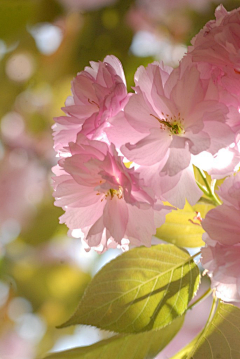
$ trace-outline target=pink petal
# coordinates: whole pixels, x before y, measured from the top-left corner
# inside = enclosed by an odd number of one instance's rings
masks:
[[[113,238],[119,243],[121,243],[121,241],[125,234],[128,221],[129,217],[128,212],[128,208],[124,200],[120,199],[115,196],[111,199],[107,200],[106,206],[105,206],[103,214],[103,221],[104,225],[108,230]]]

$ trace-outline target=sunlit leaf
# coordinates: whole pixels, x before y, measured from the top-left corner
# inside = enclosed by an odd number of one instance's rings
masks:
[[[204,243],[202,240],[202,235],[204,231],[197,220],[193,220],[196,215],[196,211],[186,202],[184,209],[179,209],[170,213],[166,215],[166,221],[161,227],[157,229],[156,235],[158,238],[182,247],[187,247],[191,248],[196,247],[200,247],[204,245]],[[191,221],[198,223],[199,224],[193,224]]]
[[[93,279],[86,291],[82,299],[76,312],[62,327],[73,324],[86,324],[121,333],[133,333],[160,328],[170,323],[177,317],[183,314],[186,310],[189,302],[195,294],[199,284],[199,271],[197,266],[186,251],[169,244],[163,244],[148,248],[144,247],[136,248],[124,253],[106,265]]]
[[[69,350],[48,355],[45,359],[94,359],[98,358],[105,359],[113,358],[124,359],[150,359],[155,357],[172,339],[180,329],[184,320],[184,316],[178,318],[165,328],[158,330],[135,334],[123,335],[116,335],[108,339],[99,342],[93,345]]]
[[[212,321],[205,328],[198,337],[193,340],[190,344],[172,358],[173,359],[203,359],[201,358],[210,359],[240,359],[240,309],[232,305],[220,302]]]

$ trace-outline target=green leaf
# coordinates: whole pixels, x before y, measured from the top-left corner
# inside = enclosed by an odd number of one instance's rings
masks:
[[[189,302],[193,297],[198,287],[200,277],[198,267],[186,251],[170,244],[161,244],[150,248],[142,247],[136,248],[124,253],[109,263],[97,273],[88,287],[74,315],[65,323],[60,327],[64,327],[73,324],[81,324],[92,325],[102,329],[113,331],[120,333],[135,333],[164,327],[186,311]]]
[[[136,334],[122,335],[116,335],[108,339],[99,342],[90,346],[82,347],[56,353],[50,354],[44,359],[94,359],[98,358],[105,359],[113,358],[118,359],[149,359],[153,358],[168,344],[181,328],[184,320],[184,316],[182,316],[173,321],[172,323],[163,329]]]
[[[173,359],[185,359],[189,358],[188,356],[196,346],[199,338],[201,334],[200,332],[200,335],[199,335],[192,341],[176,354],[172,357],[170,358]],[[203,359],[207,359],[209,358],[205,358]],[[190,359],[192,359],[191,357]]]
[[[171,359],[203,359],[201,358],[210,359],[240,359],[240,309],[232,305],[220,302],[218,306],[215,314],[212,320],[204,329],[191,343],[173,357]]]
[[[202,240],[202,235],[204,231],[200,225],[193,224],[188,220],[192,220],[197,223],[199,222],[193,218],[197,215],[196,214],[195,210],[186,202],[184,209],[179,209],[170,213],[166,215],[166,221],[161,227],[157,229],[156,233],[156,237],[165,241],[172,243],[181,247],[187,247],[191,248],[204,246],[204,242]]]

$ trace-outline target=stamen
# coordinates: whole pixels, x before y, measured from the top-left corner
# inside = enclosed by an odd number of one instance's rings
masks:
[[[169,129],[171,134],[175,134],[178,135],[185,132],[182,126],[182,121],[184,121],[183,117],[181,120],[180,116],[180,112],[178,115],[178,118],[174,115],[169,118],[169,116],[168,114],[165,115],[162,111],[163,116],[168,117],[164,120],[160,119],[156,116],[152,114],[149,115],[153,117],[162,125],[160,125],[160,129],[164,130],[166,128],[162,127],[165,126]]]
[[[105,200],[110,197],[111,201],[115,195],[118,199],[122,199],[123,197],[123,189],[120,185],[118,190],[114,189],[109,189],[107,192],[103,193],[97,192],[96,195],[100,195],[100,194],[104,195],[104,198],[101,199],[101,203],[105,197]]]
[[[88,102],[91,104],[95,104],[98,108],[99,110],[99,106],[95,101],[91,100],[88,98]]]

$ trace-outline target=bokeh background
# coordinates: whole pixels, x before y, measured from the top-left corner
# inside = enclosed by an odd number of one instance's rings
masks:
[[[133,77],[137,67],[158,60],[175,67],[186,51],[191,39],[207,21],[214,18],[214,11],[219,2],[210,0],[0,0],[0,277],[0,359],[29,359],[40,358],[48,351],[62,350],[76,346],[88,345],[110,335],[88,327],[78,326],[62,329],[55,329],[72,314],[92,276],[109,260],[120,253],[116,250],[111,250],[101,256],[93,252],[85,253],[79,240],[67,237],[67,227],[58,223],[62,210],[53,206],[51,182],[51,168],[57,161],[53,148],[51,128],[54,116],[59,116],[67,96],[71,94],[71,79],[92,61],[102,60],[108,53],[117,56],[123,64],[129,89],[134,85]],[[199,331],[206,321],[210,302],[206,301],[193,313],[188,313],[183,332],[157,357],[161,359],[168,358],[189,341]],[[240,0],[221,0],[228,11],[240,6]]]

